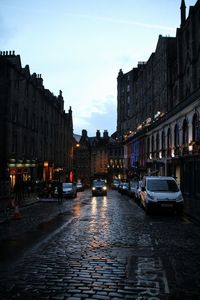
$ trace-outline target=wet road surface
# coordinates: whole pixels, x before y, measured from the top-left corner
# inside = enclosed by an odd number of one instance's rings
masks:
[[[76,199],[71,207],[72,214],[68,216],[66,220],[59,221],[53,230],[42,239],[31,250],[27,251],[18,263],[0,272],[0,299],[69,299],[73,300],[84,299],[135,299],[139,300],[146,299],[152,300],[163,299],[176,299],[199,300],[200,290],[200,228],[184,217],[178,217],[172,214],[146,216],[143,210],[129,198],[121,195],[116,191],[109,191],[108,197],[91,197],[90,191],[85,191],[85,199]]]

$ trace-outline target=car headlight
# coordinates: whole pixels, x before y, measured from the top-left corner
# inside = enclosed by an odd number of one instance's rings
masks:
[[[103,186],[103,189],[104,191],[108,189],[107,188],[106,186]]]
[[[94,187],[92,187],[93,192],[96,188]]]

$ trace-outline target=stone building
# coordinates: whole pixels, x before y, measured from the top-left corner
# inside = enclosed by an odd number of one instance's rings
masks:
[[[118,136],[124,143],[125,162],[126,172],[136,171],[140,177],[147,173],[150,174],[171,175],[176,176],[177,180],[180,183],[183,194],[194,199],[200,198],[200,191],[199,187],[200,177],[200,17],[200,1],[198,0],[195,5],[190,7],[188,16],[186,19],[186,8],[185,1],[182,0],[180,10],[181,21],[180,28],[177,28],[176,37],[159,37],[155,53],[152,54],[147,62],[142,64],[138,64],[138,67],[125,74],[120,70],[118,77],[118,106],[117,129]]]
[[[87,134],[87,132],[84,128],[82,131],[82,135],[80,136],[74,135],[74,172],[76,181],[79,180],[86,186],[90,186],[91,170],[91,150],[90,139]]]
[[[121,180],[126,179],[125,167],[124,148],[121,142],[113,135],[112,135],[109,142],[108,147],[108,168],[107,166],[108,174],[108,178],[109,182],[112,182],[114,178],[115,179],[119,179]]]
[[[154,53],[153,52],[147,62],[139,62],[137,68],[133,68],[132,70],[125,74],[120,70],[118,75],[117,82],[117,131],[122,135],[128,135],[141,126],[143,122],[148,122],[153,119],[155,115],[159,112],[165,113],[172,108],[175,103],[171,101],[172,85],[167,83],[172,82],[173,73],[170,66],[173,65],[176,47],[176,38],[162,37],[160,34],[157,45],[156,50]]]
[[[72,167],[73,154],[72,150],[73,128],[72,113],[71,106],[66,114],[64,107],[64,102],[61,90],[57,97],[43,86],[43,80],[41,76],[30,72],[29,66],[22,67],[20,56],[10,51],[5,52],[0,52],[0,141],[1,145],[0,150],[0,166],[1,188],[1,194],[5,193],[6,183],[10,178],[12,187],[18,175],[22,176],[24,180],[36,180],[36,179],[48,181],[69,171]]]
[[[109,142],[109,138],[108,133],[107,131],[104,131],[103,136],[102,138],[99,130],[97,130],[95,138],[91,139],[91,177],[95,178],[96,177],[104,178],[107,177],[108,156],[108,148],[107,146]]]
[[[109,184],[114,178],[123,178],[124,165],[123,148],[121,142],[115,140],[115,138],[110,137],[107,130],[104,130],[102,137],[101,133],[98,129],[96,132],[96,136],[92,137],[88,137],[86,130],[82,130],[82,136],[75,136],[74,151],[74,171],[77,180],[81,180],[85,185],[90,185],[91,181],[95,178],[106,178]]]

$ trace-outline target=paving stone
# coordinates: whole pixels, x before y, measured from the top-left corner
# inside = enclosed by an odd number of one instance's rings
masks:
[[[184,223],[175,216],[164,217],[159,215],[146,217],[143,210],[131,200],[125,202],[117,192],[112,191],[105,205],[105,200],[99,197],[94,210],[92,198],[88,196],[84,204],[80,200],[74,201],[74,205],[79,207],[79,213],[68,223],[52,234],[35,248],[27,252],[19,264],[11,270],[2,272],[0,268],[0,300],[7,294],[12,295],[18,299],[28,300],[27,295],[33,300],[39,300],[39,295],[43,295],[43,299],[77,299],[107,299],[111,300],[118,299],[150,299],[152,292],[160,300],[169,300],[173,299],[180,300],[196,300],[200,292],[200,238],[199,227],[190,222]],[[37,222],[38,217],[30,217],[10,231],[8,236],[16,238],[15,232],[23,225],[27,224],[27,228],[32,228],[27,222]],[[52,214],[52,207],[43,213],[45,219],[48,211]],[[73,200],[68,207],[72,207]],[[41,212],[34,207],[34,211]]]

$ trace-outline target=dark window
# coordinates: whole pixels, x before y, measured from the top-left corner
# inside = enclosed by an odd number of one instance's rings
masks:
[[[179,129],[177,124],[176,123],[174,130],[174,143],[175,147],[179,146]]]
[[[183,123],[183,144],[187,144],[188,142],[188,124],[186,118]]]
[[[159,134],[157,134],[156,137],[156,156],[159,157]]]
[[[197,141],[200,142],[200,125],[198,121],[198,117],[196,113],[195,113],[193,117],[192,128],[192,139],[193,141]]]
[[[162,157],[166,156],[165,155],[165,135],[163,130],[162,134],[161,141],[162,146],[161,144],[162,152]]]
[[[152,157],[154,157],[154,136],[152,136],[151,143],[151,147]]]

